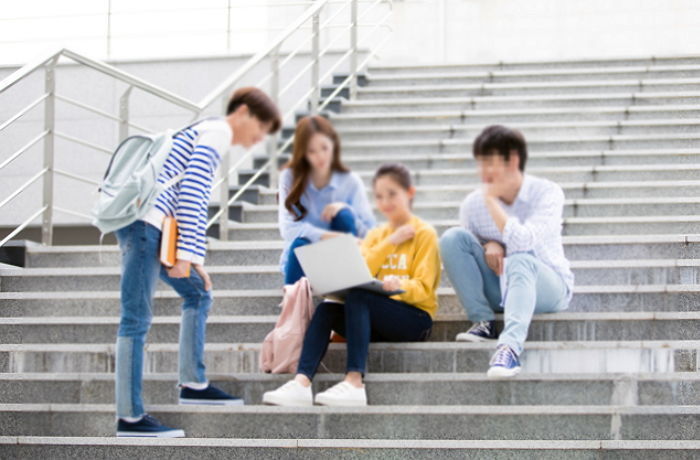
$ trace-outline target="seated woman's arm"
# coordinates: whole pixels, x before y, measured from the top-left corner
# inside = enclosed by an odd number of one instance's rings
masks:
[[[382,238],[380,236],[377,232],[370,231],[362,241],[361,246],[361,251],[364,258],[373,277],[376,277],[381,268],[385,263],[388,256],[396,250],[397,246],[391,242],[390,237]]]
[[[415,235],[416,240],[417,250],[412,265],[412,273],[410,279],[401,280],[401,289],[407,292],[399,295],[399,300],[409,304],[418,304],[430,299],[434,294],[439,285],[441,270],[441,265],[439,253],[438,239],[437,235],[433,229],[423,229]]]
[[[280,182],[278,196],[278,224],[281,236],[286,241],[292,241],[298,238],[305,238],[313,243],[321,240],[323,236],[327,231],[302,220],[297,221],[295,216],[285,207],[285,202],[291,187],[292,177],[289,170],[284,170],[280,176]]]

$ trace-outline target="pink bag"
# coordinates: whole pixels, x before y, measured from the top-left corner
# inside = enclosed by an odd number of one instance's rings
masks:
[[[285,286],[283,301],[281,305],[282,311],[273,330],[264,339],[260,356],[260,367],[263,372],[270,373],[291,373],[296,372],[305,334],[315,309],[312,297],[311,288],[307,279],[303,277],[292,286]]]

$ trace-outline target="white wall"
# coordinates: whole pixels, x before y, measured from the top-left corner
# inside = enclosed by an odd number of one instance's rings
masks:
[[[457,63],[538,60],[576,59],[592,57],[645,56],[679,54],[700,54],[700,1],[696,0],[395,0],[392,21],[394,36],[382,55],[382,63]]]

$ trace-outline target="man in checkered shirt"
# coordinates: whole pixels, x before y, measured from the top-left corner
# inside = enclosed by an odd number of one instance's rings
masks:
[[[473,326],[467,331],[456,336],[458,341],[479,342],[498,339],[497,349],[491,360],[488,376],[494,378],[505,378],[517,375],[520,370],[519,356],[522,352],[533,313],[550,313],[567,309],[572,295],[574,277],[564,253],[561,234],[564,194],[561,188],[553,182],[525,174],[527,151],[525,139],[520,132],[503,126],[489,126],[477,137],[473,145],[482,187],[467,196],[460,209],[461,226],[449,229],[440,240],[442,260],[449,278]],[[495,328],[495,312],[504,312],[504,328],[499,337]]]

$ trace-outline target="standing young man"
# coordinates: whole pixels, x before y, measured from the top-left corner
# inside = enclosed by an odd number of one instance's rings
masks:
[[[496,378],[512,377],[520,372],[520,358],[533,314],[562,311],[567,308],[573,292],[574,277],[564,253],[561,234],[564,194],[561,188],[554,182],[524,174],[527,157],[526,142],[521,133],[503,126],[489,126],[477,137],[473,145],[473,153],[478,166],[482,187],[468,195],[460,209],[461,226],[450,229],[441,237],[441,255],[449,278],[473,326],[467,331],[456,336],[458,341],[476,342],[498,340],[497,349],[490,362],[489,377]],[[504,328],[499,337],[495,329],[495,312],[504,312]]]
[[[205,120],[175,134],[173,147],[158,178],[159,183],[164,183],[181,174],[185,174],[179,183],[163,191],[152,208],[144,218],[116,231],[122,255],[121,298],[121,315],[116,348],[116,377],[115,388],[117,415],[117,436],[156,437],[183,437],[183,430],[166,427],[145,412],[141,396],[144,344],[151,323],[154,292],[158,276],[184,299],[179,344],[179,366],[180,404],[210,404],[221,405],[242,404],[243,400],[227,394],[208,383],[205,375],[204,348],[207,316],[212,303],[212,283],[203,265],[206,251],[206,227],[212,184],[221,158],[233,144],[249,148],[263,140],[266,134],[276,132],[281,124],[278,109],[269,97],[259,89],[249,87],[236,90],[229,103],[226,117]],[[174,216],[178,223],[176,263],[170,270],[160,265],[159,254],[162,223],[166,216]]]

